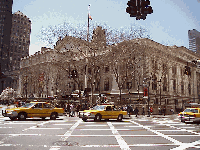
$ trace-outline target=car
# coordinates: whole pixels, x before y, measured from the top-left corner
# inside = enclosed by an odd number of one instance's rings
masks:
[[[79,118],[82,118],[83,121],[87,121],[87,119],[94,119],[94,121],[101,121],[101,119],[109,120],[110,119],[117,119],[117,121],[122,121],[123,118],[126,114],[127,116],[127,111],[125,111],[117,110],[114,105],[97,105],[90,110],[79,111]]]
[[[12,120],[14,120],[18,118],[18,120],[26,120],[26,118],[37,117],[44,119],[47,117],[50,117],[50,119],[55,120],[59,116],[64,115],[64,109],[62,108],[57,108],[50,104],[51,103],[43,102],[34,102],[36,101],[28,103],[18,108],[14,108],[3,110],[2,109],[2,114],[4,117],[8,117]]]
[[[179,118],[181,121],[182,122],[200,122],[200,108],[186,108],[184,111],[179,113]]]

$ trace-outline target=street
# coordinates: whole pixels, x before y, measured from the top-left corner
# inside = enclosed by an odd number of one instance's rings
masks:
[[[128,149],[140,150],[147,149],[159,149],[166,150],[171,149],[176,150],[185,149],[189,150],[194,149],[200,149],[200,125],[196,124],[186,124],[179,121],[175,115],[171,116],[153,116],[149,117],[140,115],[136,118],[135,116],[131,116],[131,119],[123,119],[122,123],[115,120],[96,122],[90,120],[83,122],[79,117],[74,117],[62,116],[56,120],[49,120],[49,117],[45,120],[31,118],[24,121],[12,121],[6,117],[0,116],[0,149],[7,150],[31,150],[42,149],[55,150],[74,149],[72,150],[81,149]]]

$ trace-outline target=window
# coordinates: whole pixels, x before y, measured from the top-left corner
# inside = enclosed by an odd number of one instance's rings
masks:
[[[173,83],[173,91],[176,92],[176,80],[174,78]]]
[[[131,89],[132,87],[132,83],[131,82],[127,82],[126,85],[126,89]]]
[[[189,82],[188,87],[188,92],[190,96],[191,94],[191,84]]]
[[[163,91],[167,91],[167,79],[168,78],[164,77],[163,82]]]
[[[52,108],[52,106],[48,104],[44,103],[43,106],[43,108]]]
[[[109,72],[109,66],[106,66],[105,69],[105,73]]]
[[[109,89],[109,79],[106,79],[104,82],[104,91],[108,91]]]
[[[181,85],[181,93],[184,94],[184,82],[182,80]]]
[[[34,108],[42,108],[42,103],[37,103],[39,104],[36,104]]]
[[[172,69],[172,74],[176,75],[176,68],[177,70],[176,66],[173,66]]]
[[[153,80],[152,85],[152,90],[157,90],[157,78],[155,74],[154,73],[152,80]]]

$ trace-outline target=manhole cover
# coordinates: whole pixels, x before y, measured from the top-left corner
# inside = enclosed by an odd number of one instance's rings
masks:
[[[53,145],[56,146],[77,146],[79,144],[77,142],[67,141],[56,141],[58,142],[54,142]]]

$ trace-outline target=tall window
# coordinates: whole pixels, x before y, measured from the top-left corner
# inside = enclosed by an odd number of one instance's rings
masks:
[[[168,78],[164,77],[163,82],[163,91],[167,91],[167,79]]]
[[[177,71],[177,70],[176,66],[173,66],[172,69],[172,74],[176,75]]]
[[[157,90],[157,78],[155,74],[153,76],[152,89],[153,90]]]
[[[191,94],[191,84],[189,82],[188,87],[188,92],[190,96]]]
[[[181,85],[181,93],[184,94],[184,82],[182,80]]]
[[[176,92],[176,80],[174,78],[173,83],[173,91]]]
[[[108,91],[109,89],[109,79],[106,79],[104,82],[104,91]]]

